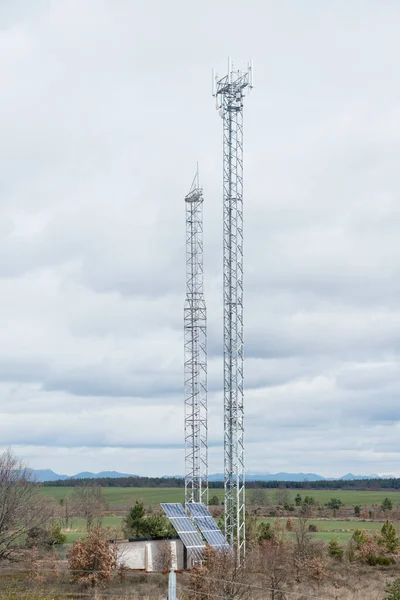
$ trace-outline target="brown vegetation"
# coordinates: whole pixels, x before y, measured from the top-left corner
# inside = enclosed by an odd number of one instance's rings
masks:
[[[20,548],[29,529],[36,527],[43,527],[54,514],[54,502],[39,497],[39,491],[32,481],[30,472],[8,449],[0,457],[0,559],[13,558],[15,554]]]
[[[117,564],[116,548],[104,538],[101,531],[92,530],[89,534],[87,538],[77,540],[70,549],[68,553],[68,563],[72,581],[79,582],[95,587],[97,585],[102,585],[112,580],[116,572]]]

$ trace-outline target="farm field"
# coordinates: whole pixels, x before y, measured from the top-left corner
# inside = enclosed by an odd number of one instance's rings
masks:
[[[148,505],[156,505],[162,502],[183,502],[185,491],[181,488],[102,488],[110,512],[117,511],[122,507],[126,508],[133,505],[137,499]],[[363,506],[371,506],[375,504],[381,504],[385,497],[391,498],[394,506],[400,505],[400,492],[386,491],[320,490],[299,490],[301,497],[308,495],[312,496],[321,504],[328,502],[332,497],[339,498],[346,506],[353,506],[357,504]],[[316,525],[318,531],[313,533],[313,538],[328,541],[333,537],[337,537],[341,543],[346,543],[356,529],[365,529],[372,532],[381,530],[382,522],[354,520],[349,521],[330,519],[310,519],[308,523]],[[41,494],[55,498],[57,502],[70,496],[74,492],[74,487],[55,487],[41,487]],[[77,539],[86,535],[86,525],[84,519],[74,518],[71,530],[66,532],[68,544],[72,543]],[[107,516],[102,519],[103,526],[115,529],[121,528],[122,522],[122,516]],[[276,490],[269,488],[266,492],[270,505],[274,505]],[[217,495],[221,501],[223,497],[223,489],[210,489],[210,496]],[[291,502],[293,502],[298,490],[288,490]],[[275,519],[264,519],[272,523]],[[286,518],[281,521],[286,522]]]
[[[104,487],[103,493],[110,508],[122,505],[126,506],[132,504],[137,500],[141,500],[146,504],[153,505],[162,502],[182,502],[184,498],[184,488],[110,488]],[[303,497],[307,495],[312,496],[321,504],[325,504],[332,498],[338,498],[346,505],[354,505],[371,506],[375,504],[381,504],[385,497],[391,498],[394,506],[400,505],[400,491],[367,491],[345,490],[287,490],[293,503],[297,492]],[[62,487],[50,486],[41,488],[41,494],[56,498],[57,502],[73,494],[74,487]],[[265,489],[266,493],[271,504],[274,504],[274,498],[277,490],[271,489]],[[210,496],[215,495],[223,499],[223,489],[210,489]]]
[[[344,520],[328,519],[307,519],[307,523],[315,525],[319,531],[336,532],[345,531],[347,530],[353,532],[358,529],[364,529],[373,532],[382,529],[383,521]],[[263,521],[273,523],[276,521],[280,521],[283,525],[287,522],[287,517],[279,519],[263,519]],[[293,518],[294,524],[297,518]]]
[[[329,541],[334,537],[338,538],[341,543],[346,543],[357,529],[363,529],[371,533],[379,532],[383,526],[383,522],[379,521],[368,521],[356,520],[348,521],[344,520],[310,519],[306,523],[315,525],[317,527],[317,531],[312,533],[313,539],[317,539],[325,541]],[[278,520],[284,525],[286,524],[287,518],[277,519],[270,518],[272,519],[263,519],[263,521],[273,523]],[[294,525],[297,519],[293,519]]]
[[[110,508],[123,505],[125,506],[133,504],[137,500],[142,501],[146,504],[153,505],[163,502],[182,502],[184,499],[184,488],[114,488],[102,487],[103,494]],[[58,502],[72,495],[75,487],[58,487],[54,486],[44,487],[40,490],[43,495],[55,498]],[[216,490],[218,496],[222,498],[223,490]]]
[[[357,520],[352,521],[320,519],[309,519],[308,524],[314,524],[317,528],[317,532],[312,533],[312,538],[328,541],[336,537],[343,543],[347,542],[355,530],[360,529],[364,529],[372,533],[380,531],[384,522],[365,521]],[[73,518],[72,530],[66,532],[67,539],[67,543],[73,543],[77,539],[86,535],[86,523],[84,519],[80,518]],[[122,526],[122,517],[106,517],[102,519],[102,526],[117,529]],[[276,519],[259,519],[263,521],[273,523],[277,520],[281,521],[284,526],[288,518]],[[295,524],[297,519],[293,519]]]

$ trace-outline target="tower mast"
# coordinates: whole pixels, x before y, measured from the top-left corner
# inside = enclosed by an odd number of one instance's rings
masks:
[[[252,65],[250,64],[246,72],[234,71],[229,58],[227,75],[220,79],[213,77],[213,94],[217,99],[217,106],[223,119],[223,351],[224,373],[224,508],[225,534],[240,563],[245,554],[245,488],[243,386],[243,363],[244,359],[243,344],[243,105],[244,91],[246,87],[252,88]]]
[[[203,286],[203,192],[199,182],[199,174],[198,169],[189,192],[185,198],[186,212],[186,295],[184,311],[184,377],[185,399],[185,503],[198,502],[208,503],[208,446],[207,411],[207,320]]]

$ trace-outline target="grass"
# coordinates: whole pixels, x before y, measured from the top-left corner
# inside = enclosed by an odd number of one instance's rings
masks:
[[[119,528],[121,525],[122,517],[102,517],[102,527]],[[83,518],[75,518],[74,516],[72,524],[72,530],[77,530],[84,531],[86,528],[86,520]]]
[[[72,522],[72,526],[70,531],[64,531],[67,539],[66,544],[72,544],[78,539],[86,536],[86,520],[82,518],[73,518]],[[122,517],[102,517],[102,527],[106,528],[107,527],[114,529],[120,529],[122,525]]]
[[[141,500],[146,504],[153,505],[162,502],[184,502],[184,488],[106,488],[102,490],[110,508],[123,505],[131,505],[137,500]],[[369,506],[381,504],[385,497],[390,498],[395,506],[400,505],[400,491],[367,491],[345,490],[288,490],[292,503],[298,492],[303,497],[307,495],[312,496],[322,505],[332,498],[338,498],[346,505],[355,506],[353,505]],[[54,487],[41,487],[41,494],[54,497],[58,502],[73,494],[74,487]],[[221,500],[223,497],[223,489],[210,489],[210,496],[217,495]],[[272,504],[277,490],[271,489],[266,489],[267,495]]]
[[[312,534],[314,539],[318,539],[328,541],[336,536],[341,542],[346,543],[356,529],[364,529],[372,533],[381,531],[383,522],[363,521],[355,521],[319,519],[310,519],[307,523],[316,525],[317,531]],[[86,536],[86,521],[81,518],[74,518],[71,531],[65,532],[67,537],[67,544],[71,544],[79,538]],[[103,527],[108,527],[116,529],[120,528],[122,524],[122,517],[104,517],[102,520]],[[277,519],[271,518],[269,519],[259,519],[263,521],[272,523]],[[285,525],[287,518],[278,519]]]
[[[364,529],[370,531],[377,531],[381,529],[383,525],[383,522],[363,521],[327,520],[323,519],[310,519],[308,522],[311,524],[315,524],[320,531],[333,531],[348,530],[352,532],[358,529]]]
[[[103,493],[110,508],[123,505],[126,506],[132,505],[137,500],[142,501],[146,504],[151,505],[159,504],[161,502],[184,502],[184,488],[112,488],[104,487]],[[40,491],[43,495],[55,498],[57,502],[72,495],[75,487],[61,487],[51,486],[47,487],[43,486]],[[215,490],[216,493],[221,499],[223,495],[223,490]],[[213,489],[212,495],[215,494]]]
[[[108,504],[110,511],[116,510],[120,507],[132,506],[136,500],[142,501],[147,505],[156,505],[162,502],[184,502],[184,490],[180,488],[103,488],[103,493]],[[400,492],[390,491],[320,490],[288,490],[292,503],[298,491],[302,497],[312,495],[320,504],[324,504],[334,497],[339,498],[346,505],[351,505],[371,506],[375,504],[381,504],[385,497],[391,498],[394,506],[400,505]],[[317,526],[318,531],[313,534],[313,538],[328,541],[334,536],[344,543],[350,538],[354,530],[362,528],[371,531],[379,531],[383,524],[379,522],[347,521],[339,520],[311,519],[309,522]],[[41,487],[41,494],[55,498],[57,502],[70,496],[75,491],[73,487],[49,487]],[[73,522],[72,531],[66,532],[67,538],[67,543],[71,543],[86,534],[85,520],[76,518]],[[103,527],[117,528],[121,526],[121,517],[113,516],[103,518]],[[223,495],[223,489],[210,489],[210,496],[217,495],[222,501]],[[265,490],[271,503],[275,500],[276,490]]]
[[[400,505],[400,491],[368,491],[346,490],[288,490],[290,494],[292,503],[298,492],[303,498],[307,495],[312,496],[322,505],[329,501],[332,498],[338,498],[346,505],[355,506],[353,505],[370,506],[378,504],[382,504],[383,500],[387,497],[392,500],[394,506]],[[274,490],[267,490],[267,492],[273,499]]]
[[[341,543],[346,543],[357,529],[363,529],[371,533],[379,532],[383,526],[382,522],[356,520],[352,521],[320,519],[309,519],[306,523],[316,525],[317,531],[312,533],[313,539],[317,539],[329,542],[334,537],[338,538]],[[264,520],[272,523],[278,519],[269,518]],[[279,519],[284,525],[288,518]],[[295,525],[297,519],[293,518],[294,523]]]

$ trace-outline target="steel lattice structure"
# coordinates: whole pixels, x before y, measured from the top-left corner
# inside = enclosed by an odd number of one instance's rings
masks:
[[[199,183],[199,176],[197,171],[189,193],[185,198],[186,212],[186,296],[184,312],[184,345],[185,349],[184,364],[185,394],[185,503],[194,502],[201,502],[208,503],[208,445],[207,412],[207,318],[203,287],[203,192]]]
[[[220,113],[223,119],[223,315],[224,395],[224,481],[225,493],[224,500],[225,534],[229,543],[236,553],[239,562],[243,559],[245,552],[245,472],[244,453],[243,364],[244,360],[243,337],[243,101],[245,87],[252,88],[252,65],[245,73],[233,70],[229,60],[227,75],[221,79],[215,78],[213,93],[220,104]]]

